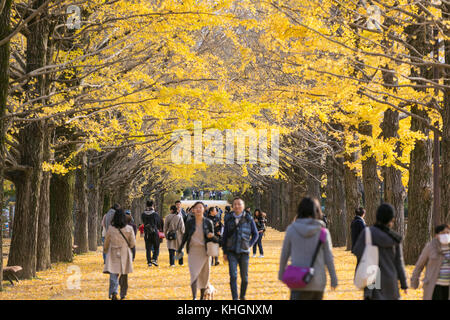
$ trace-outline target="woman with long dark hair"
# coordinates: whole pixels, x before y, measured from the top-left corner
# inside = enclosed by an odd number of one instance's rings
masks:
[[[266,220],[263,214],[260,209],[255,209],[254,214],[254,218],[257,229],[259,234],[257,242],[253,247],[253,257],[256,257],[257,247],[259,248],[260,256],[258,257],[262,258],[264,257],[264,253],[262,243],[262,239],[266,228],[265,226]]]
[[[214,227],[212,221],[204,217],[205,207],[202,202],[198,201],[192,207],[192,211],[194,214],[194,218],[189,219],[186,223],[184,235],[180,246],[177,252],[180,254],[185,244],[187,249],[189,269],[190,273],[192,294],[195,301],[197,293],[197,288],[200,288],[201,295],[200,299],[202,300],[206,289],[209,283],[210,271],[210,260],[207,254],[207,243],[211,241],[218,242],[217,238],[214,234]]]
[[[133,272],[133,260],[131,248],[135,248],[135,236],[133,228],[126,223],[126,215],[122,209],[118,209],[115,213],[110,227],[106,233],[104,247],[104,253],[106,254],[106,258],[103,273],[110,273],[109,299],[118,300],[118,288],[120,284],[120,295],[121,299],[125,299],[128,287],[128,280],[127,275]]]

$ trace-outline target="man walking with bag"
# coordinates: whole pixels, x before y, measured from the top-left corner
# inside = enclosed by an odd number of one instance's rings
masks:
[[[147,262],[149,267],[153,265],[158,266],[157,261],[159,255],[159,251],[160,243],[159,233],[163,228],[159,214],[155,211],[153,205],[154,205],[153,201],[147,201],[147,206],[145,211],[141,214],[142,221],[144,225],[144,236],[146,251]],[[151,256],[153,252],[153,257]]]
[[[245,300],[245,296],[248,283],[248,272],[250,248],[255,244],[259,236],[255,223],[250,214],[244,211],[244,201],[240,198],[235,198],[232,204],[233,210],[226,218],[224,222],[224,229],[223,233],[222,244],[224,255],[224,262],[229,261],[230,286],[233,300],[238,300],[237,277],[237,269],[239,265],[241,279],[240,300]]]

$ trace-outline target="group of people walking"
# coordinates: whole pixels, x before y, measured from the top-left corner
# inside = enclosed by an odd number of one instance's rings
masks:
[[[186,247],[193,300],[197,298],[200,289],[200,299],[204,298],[207,291],[211,290],[210,275],[210,266],[218,264],[219,247],[222,247],[224,261],[228,261],[231,295],[233,299],[245,300],[248,283],[249,256],[252,246],[254,258],[258,247],[263,258],[262,238],[265,230],[265,214],[257,209],[253,215],[245,208],[244,200],[235,197],[231,207],[226,208],[223,221],[216,207],[208,208],[199,200],[186,213],[178,200],[170,209],[170,214],[163,220],[155,210],[150,200],[142,216],[148,266],[157,266],[161,238],[167,238],[170,266],[175,266],[175,261],[183,265],[184,248]],[[332,291],[338,287],[338,280],[334,264],[331,236],[326,226],[318,199],[306,197],[298,205],[296,218],[287,228],[281,251],[278,278],[290,288],[290,299],[295,300],[310,300],[323,298],[327,280],[327,270],[330,277]],[[376,223],[372,226],[367,226],[364,220],[365,212],[364,208],[357,208],[351,226],[352,252],[356,257],[355,284],[359,269],[366,265],[370,247],[377,247],[376,280],[373,285],[368,285],[363,288],[363,298],[369,300],[396,300],[400,298],[400,288],[407,294],[408,286],[402,251],[402,236],[392,229],[395,219],[395,210],[390,204],[384,203],[379,206],[376,212]],[[111,299],[118,299],[118,288],[120,284],[120,299],[125,298],[127,290],[127,275],[133,268],[136,227],[127,214],[116,205],[104,216],[103,223],[105,231],[104,245],[105,273],[110,273],[110,284],[109,295]],[[448,300],[450,287],[450,225],[444,224],[435,227],[435,236],[424,248],[416,264],[410,280],[411,288],[418,289],[421,272],[426,269],[423,281],[424,300]],[[240,290],[237,285],[238,269],[241,280]]]
[[[291,300],[305,300],[322,299],[326,285],[326,269],[331,277],[331,290],[337,289],[338,283],[333,259],[331,238],[323,220],[323,215],[317,199],[307,197],[302,200],[298,207],[296,220],[287,228],[280,260],[279,279],[291,287]],[[375,282],[363,287],[363,300],[400,300],[400,288],[407,294],[408,286],[402,251],[402,236],[392,229],[395,219],[395,210],[390,204],[382,203],[376,211],[376,221],[374,225],[367,227],[364,220],[365,212],[364,208],[356,208],[355,217],[351,224],[352,253],[356,256],[355,280],[358,276],[357,271],[360,266],[365,265],[367,257],[365,252],[368,246],[375,246],[377,250],[377,261]],[[448,300],[450,284],[450,228],[448,223],[435,227],[435,236],[425,247],[417,262],[411,277],[410,283],[412,288],[417,289],[421,272],[427,267],[423,281],[424,300]],[[303,267],[311,266],[313,273],[305,272],[308,276],[296,282],[292,279],[301,274],[294,269],[289,269],[287,263],[290,258],[292,266]]]
[[[192,190],[192,198],[195,200],[199,200],[204,199],[204,195],[209,192],[209,200],[222,200],[223,193],[221,192],[223,191],[216,191],[214,190],[206,192],[202,190]]]
[[[186,211],[181,206],[181,202],[177,201],[170,207],[168,216],[164,219],[156,212],[152,201],[147,201],[145,209],[141,216],[142,224],[139,229],[143,233],[148,267],[158,266],[159,248],[163,238],[167,239],[170,267],[175,267],[177,260],[179,265],[183,265],[184,248],[186,247],[193,299],[197,299],[197,293],[200,289],[200,299],[204,299],[206,289],[211,288],[210,279],[210,266],[218,266],[219,246],[223,249],[224,260],[229,262],[230,286],[233,299],[245,299],[248,282],[248,267],[250,250],[253,246],[254,256],[258,245],[260,252],[260,257],[263,257],[262,238],[266,229],[265,213],[256,208],[253,217],[241,198],[235,198],[232,205],[233,211],[228,205],[223,213],[219,207],[208,207],[200,200]],[[132,221],[128,222],[128,215],[121,210],[119,205],[114,205],[104,217],[102,223],[105,235],[104,244],[104,259],[105,263],[104,272],[110,274],[109,298],[115,300],[119,298],[118,290],[120,285],[120,299],[125,299],[128,286],[127,275],[133,271],[133,262],[135,255],[136,234],[137,230],[136,226]],[[237,280],[237,272],[239,267],[241,278],[241,288],[238,295]]]

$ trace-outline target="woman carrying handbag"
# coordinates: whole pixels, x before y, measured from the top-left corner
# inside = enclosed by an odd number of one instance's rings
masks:
[[[182,238],[185,231],[185,227],[183,219],[181,215],[177,213],[177,209],[175,205],[170,206],[170,214],[165,218],[164,229],[164,233],[167,240],[167,246],[169,251],[169,255],[170,267],[175,267],[175,255],[177,250],[181,244]],[[179,264],[183,265],[182,259],[179,259]]]
[[[297,219],[287,228],[286,235],[283,244],[280,261],[279,279],[289,286],[291,290],[291,300],[322,300],[326,285],[326,267],[331,277],[331,288],[334,290],[337,286],[337,281],[332,250],[331,237],[322,220],[322,215],[318,201],[312,198],[303,198],[298,207]],[[293,265],[286,267],[289,258],[291,259]]]
[[[133,272],[133,260],[131,248],[135,248],[135,236],[133,228],[129,225],[127,225],[126,216],[123,210],[120,209],[115,212],[111,226],[106,233],[103,251],[106,255],[105,263],[103,273],[110,273],[109,299],[118,300],[118,288],[120,284],[120,298],[125,299],[128,287],[128,274]]]
[[[210,257],[208,254],[208,246],[210,252],[214,246],[208,244],[213,242],[217,244],[219,239],[214,234],[214,230],[213,223],[208,219],[204,217],[205,207],[202,202],[196,202],[192,208],[194,215],[194,219],[189,219],[186,223],[185,232],[180,246],[178,249],[178,254],[180,254],[185,244],[188,256],[188,261],[193,299],[196,300],[197,288],[200,288],[201,295],[200,300],[204,298],[205,291],[209,284],[210,270]]]

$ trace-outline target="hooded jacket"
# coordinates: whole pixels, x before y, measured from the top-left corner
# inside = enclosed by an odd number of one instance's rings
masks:
[[[288,226],[284,240],[280,259],[279,280],[282,280],[289,258],[291,258],[292,265],[300,267],[310,267],[314,252],[319,241],[321,228],[326,227],[323,221],[310,218],[299,218]],[[326,265],[331,279],[331,287],[337,287],[337,279],[332,252],[332,244],[330,235],[328,230],[326,230],[326,242],[322,244],[319,251],[314,264],[314,275],[311,281],[305,287],[294,290],[305,291],[324,291],[326,286],[327,279],[325,269]]]
[[[159,215],[153,208],[146,208],[146,210],[142,213],[141,218],[144,225],[144,228],[145,238],[148,239],[148,235],[146,229],[146,225],[149,225],[156,228],[159,232],[163,230],[163,224]],[[157,241],[155,240],[159,239],[156,234],[153,240]]]
[[[372,244],[378,247],[379,251],[380,285],[379,289],[364,289],[364,298],[368,298],[374,300],[398,300],[400,297],[398,283],[400,281],[402,289],[407,289],[407,285],[406,274],[404,266],[402,247],[401,243],[394,240],[389,234],[375,226],[371,226],[370,228],[372,239]],[[367,229],[366,227],[360,234],[357,241],[351,251],[357,256],[359,262],[365,249],[365,233]]]

